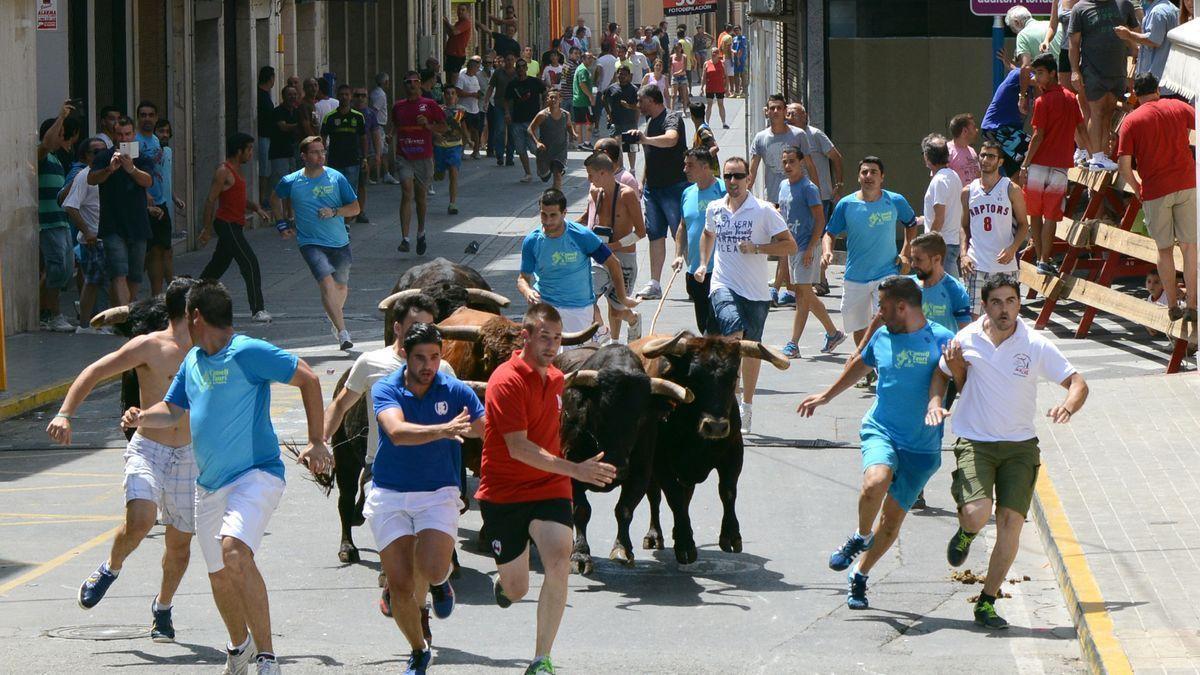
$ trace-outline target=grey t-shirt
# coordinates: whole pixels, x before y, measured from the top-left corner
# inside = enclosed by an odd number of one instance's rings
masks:
[[[489,86],[494,87],[494,92],[492,102],[499,107],[506,101],[506,93],[508,84],[516,77],[516,71],[509,73],[503,68],[497,68],[492,75]]]
[[[779,184],[784,178],[782,167],[782,150],[788,146],[798,146],[806,156],[810,153],[809,137],[804,130],[788,125],[787,130],[776,135],[769,127],[757,133],[753,140],[750,150],[750,157],[760,157],[760,172],[765,182],[764,201],[773,202],[779,193]]]
[[[833,184],[830,159],[827,154],[834,149],[834,145],[829,137],[822,130],[810,125],[806,129],[812,159],[817,171],[817,177],[819,181],[819,190],[822,201],[833,200]]]
[[[1085,69],[1084,78],[1088,76],[1088,71],[1108,79],[1123,78],[1126,74],[1128,47],[1116,34],[1113,29],[1120,24],[1135,29],[1139,28],[1134,11],[1134,7],[1130,0],[1081,0],[1072,7],[1069,29],[1072,35],[1080,33],[1081,66]]]

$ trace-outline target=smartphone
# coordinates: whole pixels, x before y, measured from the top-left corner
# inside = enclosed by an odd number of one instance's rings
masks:
[[[131,159],[136,159],[139,157],[140,147],[138,142],[134,141],[135,142],[121,142],[119,145],[119,152],[124,155],[128,156]]]
[[[640,131],[636,130],[631,130],[629,131],[625,131],[621,133],[621,142],[627,145],[637,144],[640,137]]]

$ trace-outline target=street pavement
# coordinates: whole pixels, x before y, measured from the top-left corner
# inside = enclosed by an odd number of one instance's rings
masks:
[[[871,577],[871,610],[855,612],[844,607],[846,576],[827,569],[827,558],[853,528],[859,481],[858,421],[873,399],[868,391],[853,389],[806,421],[793,414],[799,399],[826,386],[841,369],[848,346],[833,356],[818,356],[820,326],[811,319],[799,359],[785,372],[764,365],[738,496],[745,552],[726,555],[716,545],[721,512],[713,478],[698,488],[691,509],[701,557],[692,566],[678,566],[671,551],[638,551],[634,568],[624,568],[598,557],[594,576],[572,576],[569,604],[553,655],[564,673],[759,673],[924,672],[1067,673],[1083,669],[1076,633],[1032,521],[1026,528],[1000,609],[1014,628],[996,636],[973,627],[970,600],[981,587],[953,581],[943,553],[956,527],[949,490],[950,452],[926,491],[930,509],[912,514],[898,542]],[[177,645],[153,644],[146,636],[163,540],[158,528],[132,557],[102,605],[84,613],[75,603],[78,584],[103,560],[122,513],[121,451],[116,390],[100,390],[79,411],[73,448],[52,448],[42,432],[54,408],[0,423],[0,479],[0,644],[14,672],[97,672],[114,669],[214,672],[223,661],[224,630],[213,605],[198,550],[175,601]],[[288,487],[257,559],[271,594],[276,649],[287,672],[400,672],[408,650],[396,627],[376,610],[378,558],[366,528],[354,531],[364,562],[339,564],[336,505],[289,463]],[[430,199],[430,258],[440,255],[481,268],[496,290],[514,299],[520,237],[537,225],[535,202],[542,186],[519,184],[520,168],[466,160],[457,218],[445,216],[445,182]],[[503,611],[490,599],[494,564],[473,548],[481,520],[474,509],[460,521],[462,577],[455,582],[459,605],[451,619],[434,622],[435,669],[447,673],[520,672],[532,654],[536,603],[529,599]],[[235,297],[235,325],[301,354],[321,377],[326,397],[354,357],[335,350],[311,279],[292,242],[280,242],[270,228],[249,233],[262,263],[267,307],[277,318],[270,326],[249,325],[244,290],[234,269],[224,278]],[[375,305],[418,256],[396,253],[398,187],[372,186],[367,211],[374,223],[353,226],[354,264],[347,314],[358,352],[381,345],[382,327]],[[281,440],[304,440],[304,414],[295,389],[275,387],[271,409]],[[694,327],[682,280],[675,281],[656,330],[663,334]],[[592,496],[591,548],[605,552],[614,536],[613,495]],[[718,134],[724,158],[745,145],[741,101],[727,100],[734,128]],[[581,153],[574,153],[565,187],[577,215],[585,183]],[[767,323],[766,341],[781,346],[790,331],[792,310],[776,309]],[[965,566],[982,577],[992,540],[989,527]],[[196,274],[210,255],[207,251],[177,257],[177,271]],[[633,519],[635,545],[649,520],[644,505]],[[477,254],[462,253],[471,240],[481,244]],[[541,577],[534,575],[530,597],[535,598]],[[641,308],[648,321],[658,303]],[[836,309],[839,289],[825,303]]]

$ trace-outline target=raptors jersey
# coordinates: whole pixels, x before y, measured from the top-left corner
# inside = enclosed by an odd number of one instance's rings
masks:
[[[1015,230],[1009,193],[1010,179],[1003,177],[989,191],[984,189],[981,178],[970,182],[968,203],[970,239],[967,255],[975,264],[977,271],[990,273],[1015,272],[1019,269],[1016,257],[1006,265],[997,263],[997,256],[1006,248],[1013,245]]]

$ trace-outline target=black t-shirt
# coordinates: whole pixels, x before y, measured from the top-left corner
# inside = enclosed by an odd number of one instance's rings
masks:
[[[675,130],[679,138],[674,146],[667,148],[654,147],[649,145],[643,145],[646,157],[645,187],[654,188],[668,187],[687,180],[683,170],[683,161],[687,151],[687,141],[685,137],[685,126],[682,114],[665,109],[656,117],[651,119],[646,126],[645,135],[649,137],[660,136],[671,130]]]
[[[321,127],[321,135],[329,139],[329,146],[327,152],[327,165],[334,168],[345,168],[359,165],[362,160],[362,141],[366,132],[366,123],[364,115],[360,112],[352,109],[343,114],[336,108],[326,116]]]
[[[526,76],[524,79],[513,79],[508,85],[506,92],[506,98],[511,102],[511,118],[513,122],[527,123],[531,122],[541,108],[541,96],[545,89],[543,82],[539,79]]]
[[[271,120],[272,128],[270,132],[270,142],[268,159],[290,159],[295,155],[296,145],[296,136],[294,132],[283,131],[279,128],[278,123],[297,124],[299,117],[299,108],[292,109],[282,104],[274,109]]]
[[[515,40],[500,32],[492,32],[493,44],[493,48],[498,56],[504,57],[511,53],[515,58],[520,58],[521,52],[521,45]]]
[[[610,117],[614,126],[631,129],[637,125],[638,111],[635,109],[629,109],[620,105],[620,100],[636,106],[638,98],[638,87],[630,83],[623,86],[618,82],[614,82],[604,93],[608,102]]]
[[[260,88],[257,92],[257,131],[259,138],[270,138],[273,126],[272,122],[274,109],[274,105],[272,101],[270,92]]]
[[[151,236],[148,213],[147,190],[136,183],[131,175],[119,167],[99,186],[100,211],[98,234],[102,237],[112,234],[118,235],[128,240],[149,240]],[[119,147],[115,146],[96,155],[91,166],[92,171],[101,171],[108,167],[114,153]],[[133,160],[135,167],[152,175],[155,169],[153,161],[148,158],[139,156]]]

